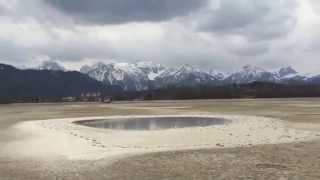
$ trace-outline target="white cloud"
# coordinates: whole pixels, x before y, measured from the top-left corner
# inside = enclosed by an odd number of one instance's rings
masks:
[[[225,1],[212,0],[210,6],[193,10],[188,7],[188,14],[183,13],[178,15],[172,11],[173,18],[161,18],[161,22],[157,20],[143,21],[131,21],[129,17],[124,19],[123,23],[114,23],[106,21],[88,23],[78,23],[74,21],[74,17],[67,12],[49,6],[42,0],[27,1],[17,0],[0,0],[0,62],[18,65],[31,65],[42,60],[57,60],[71,68],[79,68],[81,64],[99,61],[117,60],[134,62],[141,60],[149,60],[166,65],[175,65],[190,64],[206,68],[210,66],[224,71],[236,69],[243,65],[250,64],[272,68],[281,66],[292,65],[302,71],[320,72],[320,62],[318,58],[320,54],[320,19],[318,9],[314,7],[319,2],[315,0],[263,0],[259,1],[251,0]]]

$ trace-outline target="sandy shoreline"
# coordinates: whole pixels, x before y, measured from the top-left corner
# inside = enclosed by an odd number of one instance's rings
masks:
[[[21,122],[14,126],[15,130],[22,132],[29,135],[22,140],[13,141],[5,146],[2,151],[12,157],[19,158],[23,157],[28,158],[48,159],[53,158],[63,158],[71,160],[84,160],[113,159],[126,156],[154,152],[219,148],[225,148],[242,147],[267,144],[274,144],[298,142],[310,141],[320,138],[320,133],[306,130],[298,130],[288,126],[287,122],[277,119],[254,116],[222,115],[187,115],[194,117],[206,117],[223,118],[228,120],[232,120],[232,123],[217,126],[190,128],[149,131],[128,131],[101,129],[93,128],[77,125],[71,122],[85,120],[114,119],[133,117],[151,117],[149,116],[116,116],[96,117],[57,119],[38,121]],[[177,116],[151,116],[154,117],[181,117],[182,115]]]

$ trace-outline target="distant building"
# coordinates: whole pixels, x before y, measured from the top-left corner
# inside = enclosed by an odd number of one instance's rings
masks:
[[[79,99],[79,101],[84,102],[96,102],[111,103],[112,101],[112,97],[104,96],[99,92],[84,92],[86,93],[82,93]]]
[[[110,97],[103,97],[103,98],[102,102],[105,103],[110,103],[114,100]]]
[[[75,102],[76,101],[76,97],[63,97],[62,100],[64,102]]]
[[[5,103],[41,103],[60,102],[92,102],[111,103],[113,100],[113,98],[108,96],[103,96],[102,93],[98,92],[87,92],[83,93],[79,96],[75,96],[57,97],[20,97],[9,99],[0,99],[0,104]]]
[[[61,98],[45,97],[18,97],[20,98],[15,98],[9,101],[11,103],[38,103],[55,102],[61,102],[62,100]]]

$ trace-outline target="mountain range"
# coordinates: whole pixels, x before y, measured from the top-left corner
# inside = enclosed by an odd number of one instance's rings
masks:
[[[185,87],[208,86],[215,86],[233,84],[246,84],[254,82],[268,82],[284,84],[320,84],[320,75],[316,76],[306,75],[299,73],[291,67],[280,68],[279,70],[275,72],[269,71],[259,67],[247,65],[243,67],[240,71],[232,73],[224,73],[213,70],[206,71],[188,65],[172,68],[168,68],[161,65],[150,62],[141,62],[137,63],[98,63],[91,66],[86,65],[81,68],[80,72],[108,85],[115,85],[120,87],[127,91],[139,91],[146,90],[151,88],[155,89],[169,87]]]
[[[202,98],[231,98],[254,97],[320,97],[320,75],[313,76],[300,74],[291,67],[281,68],[277,71],[270,71],[254,66],[246,66],[234,73],[224,73],[213,70],[203,70],[187,65],[168,68],[161,65],[150,62],[128,63],[97,63],[90,66],[86,65],[82,67],[80,71],[69,71],[58,63],[54,62],[45,62],[37,67],[29,69],[19,69],[13,66],[4,64],[0,64],[0,101],[28,97],[58,98],[65,97],[79,97],[82,93],[93,92],[100,92],[104,95],[123,100],[132,99],[169,99]]]
[[[166,67],[162,65],[149,62],[125,63],[112,62],[106,63],[99,62],[90,66],[88,64],[81,67],[80,72],[106,85],[119,87],[125,91],[142,91],[150,89],[156,89],[170,87],[186,87],[209,86],[215,86],[233,84],[246,84],[254,82],[267,82],[283,84],[320,84],[320,75],[310,75],[298,73],[297,71],[290,66],[281,68],[277,71],[269,71],[259,67],[248,65],[245,66],[237,72],[229,73],[220,72],[213,69],[209,70],[203,70],[189,65],[185,65],[177,67]],[[44,61],[43,63],[32,69],[41,70],[66,71],[68,70],[58,63],[53,61]]]

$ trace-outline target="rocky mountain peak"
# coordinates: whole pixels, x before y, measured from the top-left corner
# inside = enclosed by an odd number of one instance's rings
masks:
[[[290,66],[289,67],[281,68],[278,73],[280,77],[283,77],[291,75],[296,75],[298,72]]]

